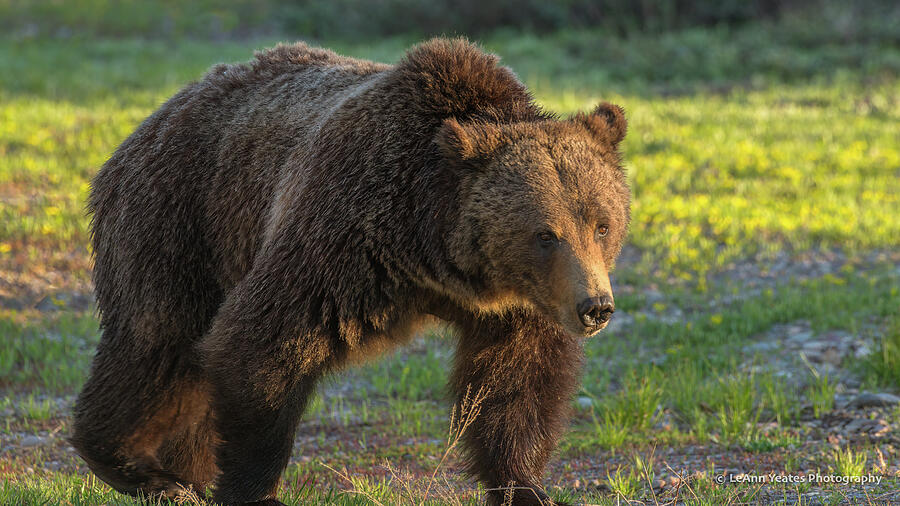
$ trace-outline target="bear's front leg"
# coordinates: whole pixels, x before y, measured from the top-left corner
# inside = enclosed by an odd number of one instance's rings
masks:
[[[216,460],[220,473],[216,481],[214,499],[217,504],[244,504],[277,505],[275,497],[282,472],[289,461],[299,420],[318,380],[336,359],[333,339],[303,320],[309,312],[290,304],[282,305],[280,301],[289,301],[292,294],[282,293],[297,288],[298,284],[271,278],[262,267],[259,273],[253,272],[230,293],[200,347],[205,372],[211,386],[211,396],[219,442],[216,453]]]
[[[514,506],[554,504],[540,486],[544,468],[564,429],[570,409],[571,399],[578,385],[583,356],[582,346],[575,337],[567,335],[557,326],[530,312],[516,311],[500,316],[474,316],[470,319],[456,322],[461,329],[451,386],[459,402],[469,392],[486,392],[479,415],[466,431],[463,438],[468,454],[468,469],[490,489],[488,503],[494,505],[502,504],[511,485]]]

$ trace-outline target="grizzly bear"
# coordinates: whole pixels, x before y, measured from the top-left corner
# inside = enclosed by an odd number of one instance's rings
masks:
[[[396,66],[356,60],[301,44],[281,45],[257,54],[249,64],[214,66],[201,81],[189,84],[144,121],[115,152],[93,179],[89,202],[95,263],[94,276],[102,333],[90,375],[75,405],[72,443],[96,475],[122,493],[176,495],[186,488],[213,489],[213,500],[221,504],[275,504],[280,477],[289,460],[299,420],[321,377],[406,340],[430,317],[449,322],[458,341],[449,388],[457,403],[467,390],[487,392],[479,415],[464,435],[467,470],[490,490],[515,484],[513,505],[551,503],[540,486],[543,470],[563,430],[582,363],[582,339],[604,328],[614,309],[608,273],[621,248],[629,220],[629,194],[618,148],[627,130],[623,109],[605,102],[589,113],[562,119],[542,110],[510,69],[465,40],[436,39],[411,48]],[[499,504],[505,492],[491,490],[488,503]]]

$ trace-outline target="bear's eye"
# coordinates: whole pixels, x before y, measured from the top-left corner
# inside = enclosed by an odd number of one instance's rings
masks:
[[[548,231],[537,233],[537,237],[540,243],[544,246],[550,246],[556,241],[556,237],[553,233]]]
[[[601,225],[597,227],[596,234],[598,239],[604,237],[608,234],[609,229],[609,225]]]

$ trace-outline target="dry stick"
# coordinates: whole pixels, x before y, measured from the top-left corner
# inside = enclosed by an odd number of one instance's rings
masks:
[[[463,435],[481,412],[481,404],[490,391],[482,386],[472,397],[470,384],[459,407],[459,418],[456,417],[456,406],[451,410],[450,429],[448,436],[448,446],[428,481],[425,492],[418,505],[423,506],[439,471],[452,450],[457,446]],[[341,473],[322,461],[322,465],[352,485],[353,489],[343,491],[340,493],[350,493],[362,495],[380,506],[385,506],[368,492],[357,490],[353,482],[347,473]],[[405,487],[410,503],[414,503],[412,491],[409,485],[410,480],[405,479],[388,463],[386,467]]]
[[[679,490],[682,484],[686,487],[691,494],[695,500],[700,501],[699,497],[696,494],[693,489],[681,473],[679,473],[673,469],[666,463],[667,468],[676,475],[679,479]]]
[[[514,482],[510,482],[514,484],[506,487],[499,487],[483,489],[486,491],[504,491],[505,495],[504,501],[502,504],[503,506],[507,506],[511,503],[513,491],[518,490],[528,490],[533,494],[540,504],[545,504],[544,502],[537,493],[534,488],[530,487],[520,486],[515,486]],[[507,500],[511,501],[508,504]]]
[[[673,502],[677,503],[678,497],[679,499],[683,481],[681,476],[675,473],[678,477],[678,481],[675,488],[673,496]],[[664,462],[667,468],[670,470],[673,469],[669,466],[668,462]]]
[[[880,473],[885,473],[887,469],[887,464],[885,460],[882,452],[878,446],[876,446],[875,449],[877,453],[879,458],[879,462],[875,470]]]
[[[462,504],[459,498],[452,493],[452,487],[447,478],[446,473],[442,473],[438,480],[442,480],[441,486],[435,490],[439,501],[450,504],[456,505],[460,505]]]
[[[426,485],[426,488],[420,506],[424,504],[438,471],[450,453],[460,441],[464,433],[475,420],[480,413],[481,409],[481,404],[490,391],[481,386],[475,394],[475,396],[470,398],[471,389],[471,385],[467,385],[466,392],[459,406],[459,419],[456,418],[456,413],[457,407],[455,406],[451,409],[450,426],[448,437],[448,446]]]
[[[510,484],[511,486],[512,487],[508,488],[504,494],[505,498],[504,496],[503,506],[512,506],[513,496],[514,494],[512,486],[514,486],[514,482]]]
[[[402,493],[405,493],[409,504],[415,504],[414,494],[411,487],[413,479],[409,472],[404,473],[399,469],[394,467],[389,461],[385,460],[385,466],[391,474],[392,479],[395,479],[402,484],[403,489]]]
[[[190,485],[187,489],[179,484],[178,485],[181,489],[180,493],[174,498],[174,502],[178,505],[181,505],[189,502],[193,504],[204,505],[208,504],[205,500],[200,498],[198,494],[197,494]]]
[[[863,490],[863,492],[865,495],[867,502],[868,505],[872,505],[873,504],[871,499],[865,486],[862,486]]]
[[[354,494],[361,495],[367,498],[379,506],[385,506],[367,491],[357,490],[351,479],[348,474],[340,472],[323,462],[320,462],[323,466],[339,476],[344,479],[354,487],[353,489],[346,490],[339,492],[342,494]]]
[[[795,483],[795,490],[797,494],[797,501],[798,505],[802,505],[802,493],[800,492],[799,485]],[[801,356],[805,357],[802,353],[801,351]],[[846,496],[843,498],[847,499]]]
[[[655,505],[659,506],[654,486],[650,477],[649,472],[646,468],[648,466],[644,465],[642,470],[642,474],[648,483],[650,490]],[[653,459],[654,454],[655,455],[656,446],[654,444],[651,448],[649,460],[652,466]],[[637,454],[635,451],[635,460]]]
[[[888,498],[895,498],[900,495],[900,490],[896,491],[893,491],[880,494],[877,496],[875,496],[875,500],[882,500]]]

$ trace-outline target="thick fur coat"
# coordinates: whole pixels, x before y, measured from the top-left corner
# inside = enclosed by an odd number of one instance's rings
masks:
[[[95,260],[94,276],[103,332],[91,373],[76,405],[73,444],[97,475],[121,492],[177,495],[183,487],[214,488],[215,501],[228,504],[271,503],[292,450],[295,428],[319,377],[406,340],[427,319],[437,317],[454,325],[458,342],[450,389],[458,401],[468,389],[488,391],[480,416],[465,435],[469,470],[489,488],[516,484],[514,504],[532,504],[546,496],[539,486],[543,469],[561,433],[581,365],[581,339],[603,327],[614,309],[608,276],[626,233],[630,197],[616,148],[626,133],[622,109],[605,103],[592,112],[563,120],[542,111],[512,72],[464,40],[436,39],[413,48],[394,66],[347,58],[302,44],[284,45],[259,53],[249,64],[214,66],[203,79],[184,88],[146,120],[116,151],[93,180],[90,202]],[[496,503],[503,495],[492,491],[490,501]]]

